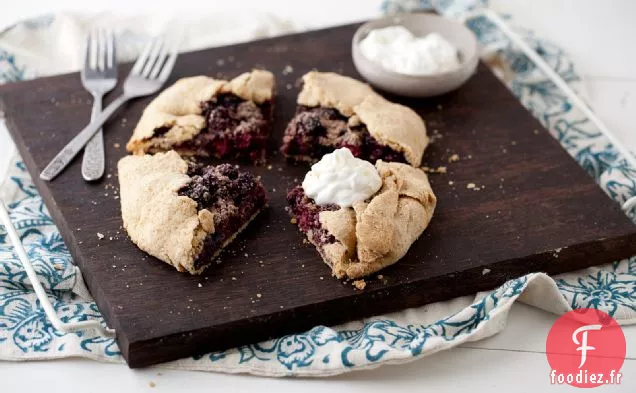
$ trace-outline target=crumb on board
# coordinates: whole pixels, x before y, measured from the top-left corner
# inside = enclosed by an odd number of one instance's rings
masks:
[[[285,66],[282,72],[283,75],[287,75],[293,72],[294,70],[292,66],[288,64],[288,65]]]
[[[273,167],[270,163],[268,166],[267,164],[267,169],[270,170],[272,170]]]
[[[296,223],[297,225],[297,219],[294,217],[293,216],[290,220],[290,223],[295,225]]]
[[[377,279],[379,280],[383,280],[384,278],[385,277],[381,274],[379,274],[378,276],[377,274]]]
[[[485,268],[482,271],[482,275],[485,275],[491,272],[491,269]]]
[[[152,388],[156,387],[156,383],[154,381],[150,381],[149,383],[149,387]]]
[[[322,276],[320,276],[320,280],[324,280],[324,277]]]
[[[474,189],[476,187],[475,183],[468,183],[466,187],[468,189]]]
[[[121,145],[120,144],[120,143],[115,143],[114,142],[113,147],[118,149],[118,147],[119,149]]]
[[[287,85],[286,83],[286,88],[287,90],[291,90],[292,89],[292,85],[288,83]]]
[[[202,288],[204,286],[200,283],[198,283],[198,288]]]
[[[539,130],[538,129],[534,129],[533,132],[536,136],[537,135],[539,134]]]
[[[104,234],[103,234],[99,232],[97,232],[97,236],[99,240],[100,238],[100,240],[104,238],[105,237]]]
[[[447,172],[447,167],[443,166],[440,166],[436,168],[431,168],[427,166],[420,167],[420,169],[426,173],[435,174],[446,174]]]
[[[260,293],[258,293],[256,294],[257,298],[261,298],[262,296],[262,294]]]
[[[355,288],[359,290],[363,290],[366,286],[366,281],[363,279],[359,279],[361,280],[356,280],[352,283]]]
[[[454,184],[454,180],[453,182],[452,180],[447,183],[451,186],[455,185]]]
[[[448,162],[451,163],[456,162],[460,160],[460,158],[458,154],[454,154],[449,157]]]

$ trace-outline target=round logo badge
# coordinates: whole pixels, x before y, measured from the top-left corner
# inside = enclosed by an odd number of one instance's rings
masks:
[[[571,311],[560,317],[554,324],[549,332],[546,343],[546,355],[551,368],[550,375],[550,384],[568,384],[573,386],[586,388],[599,386],[605,384],[620,384],[622,376],[620,370],[626,357],[626,343],[624,334],[618,323],[609,315],[605,312],[593,309],[586,308]]]

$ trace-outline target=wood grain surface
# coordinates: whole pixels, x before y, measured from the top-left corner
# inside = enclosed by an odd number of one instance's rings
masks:
[[[270,205],[203,276],[195,277],[184,274],[138,250],[121,228],[116,162],[125,154],[124,146],[150,97],[131,102],[105,126],[107,175],[100,183],[85,183],[80,176],[81,156],[52,183],[41,182],[37,176],[51,158],[90,120],[91,96],[82,89],[78,73],[8,85],[0,89],[0,107],[5,113],[7,125],[32,176],[108,324],[116,330],[120,348],[130,367],[138,367],[302,331],[319,324],[328,325],[491,289],[512,278],[531,272],[560,273],[636,254],[636,229],[623,213],[482,63],[467,85],[445,96],[429,99],[388,98],[412,107],[424,118],[433,141],[423,159],[429,167],[447,166],[447,173],[429,176],[439,202],[430,226],[402,260],[381,272],[384,278],[371,277],[363,292],[335,279],[312,246],[306,245],[285,211],[285,191],[303,178],[308,166],[287,164],[276,152],[285,126],[293,115],[300,76],[313,68],[358,77],[351,60],[350,41],[357,25],[346,26],[184,54],[178,60],[170,83],[182,77],[202,74],[229,78],[255,67],[269,68],[277,77],[276,119],[270,158],[271,168],[248,168],[261,175],[270,195]],[[458,162],[448,163],[452,153],[461,156]],[[121,86],[107,98],[111,99],[121,93]],[[130,65],[123,65],[119,75],[126,74]],[[282,73],[287,65],[293,68],[292,73]]]

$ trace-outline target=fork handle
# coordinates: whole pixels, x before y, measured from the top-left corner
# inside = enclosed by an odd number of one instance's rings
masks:
[[[81,131],[57,154],[40,174],[40,178],[46,181],[50,181],[60,173],[83,148],[90,139],[95,134],[101,129],[103,125],[114,113],[118,109],[127,101],[134,97],[123,94],[115,100],[99,114]]]
[[[94,136],[89,140],[84,149],[84,154],[82,160],[82,165],[81,170],[83,178],[87,181],[94,181],[99,179],[103,176],[105,169],[105,162],[104,141],[101,127]],[[98,93],[93,93],[93,104],[91,116],[91,120],[95,119],[102,109],[102,101],[103,95]]]

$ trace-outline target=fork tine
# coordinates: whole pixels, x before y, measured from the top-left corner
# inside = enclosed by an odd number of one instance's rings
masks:
[[[161,50],[164,43],[162,38],[156,40],[148,60],[142,72],[142,75],[147,78],[148,78],[152,69],[154,65],[157,61]]]
[[[162,68],[166,58],[168,55],[168,47],[167,45],[163,45],[155,63],[149,76],[149,79],[157,79],[157,77]]]
[[[144,48],[142,52],[137,60],[134,65],[131,71],[131,74],[138,75],[140,75],[144,65],[145,64],[153,45],[154,41],[153,39],[152,41],[147,44]]]
[[[115,39],[114,32],[111,30],[108,31],[107,40],[107,68],[110,68],[109,69],[114,67],[116,63],[115,52]]]
[[[163,67],[158,79],[163,83],[167,80],[171,73],[175,63],[178,55],[178,51],[176,43],[173,43],[170,48],[170,53]]]
[[[98,39],[99,43],[98,48],[98,67],[100,71],[104,71],[106,68],[106,55],[107,57],[106,48],[106,38],[104,29],[99,28],[98,31]]]
[[[83,71],[91,68],[91,32],[88,32],[86,36],[85,48],[85,52],[84,67]]]

